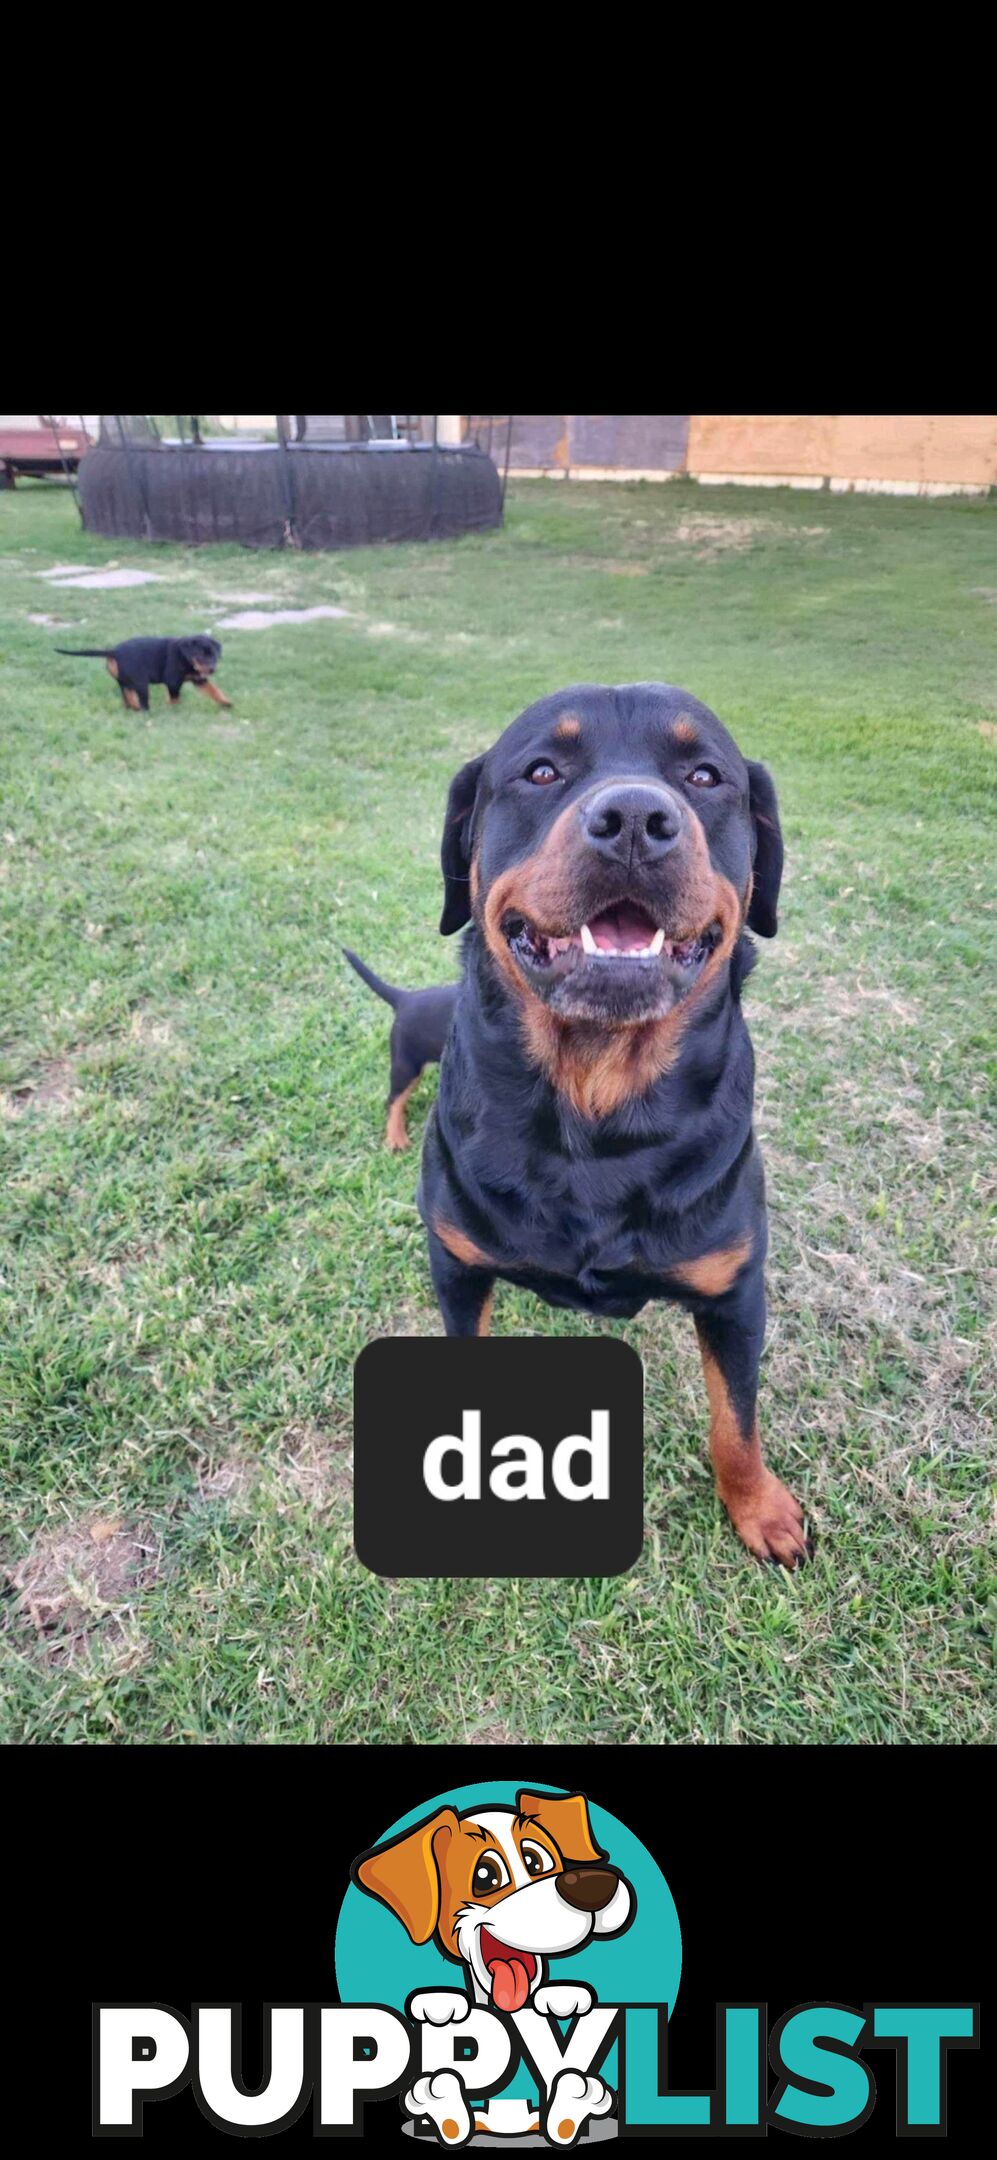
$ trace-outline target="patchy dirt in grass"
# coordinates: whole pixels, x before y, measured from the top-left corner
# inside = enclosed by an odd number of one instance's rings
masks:
[[[158,1019],[146,1012],[138,1010],[132,1014],[128,1031],[130,1039],[144,1048],[168,1053],[175,1057],[186,1057],[186,1048],[178,1041],[172,1023],[167,1019]]]
[[[288,1428],[282,1439],[277,1478],[284,1491],[319,1513],[337,1505],[350,1504],[353,1491],[353,1457],[348,1438],[310,1424],[295,1424]]]
[[[844,1020],[871,1020],[876,1026],[882,1022],[894,1022],[904,1027],[913,1025],[921,1015],[921,1005],[917,999],[900,997],[891,987],[867,985],[860,982],[848,983],[838,980],[825,985],[813,984],[813,1000],[807,1007],[808,1027],[814,1024],[820,1026]]]
[[[14,1616],[28,1621],[45,1641],[54,1658],[66,1660],[84,1653],[101,1634],[120,1648],[137,1598],[158,1580],[161,1570],[161,1548],[151,1526],[125,1522],[121,1517],[93,1514],[40,1531],[16,1565],[2,1568],[14,1597]]]
[[[661,536],[666,540],[692,548],[698,561],[709,561],[724,553],[742,552],[774,534],[783,539],[787,537],[786,526],[770,519],[745,517],[735,518],[704,514],[686,518]],[[798,540],[822,537],[829,529],[822,526],[795,527],[790,537]]]
[[[258,1466],[237,1453],[233,1453],[220,1460],[207,1456],[199,1457],[196,1468],[197,1484],[196,1501],[202,1503],[222,1501],[234,1506],[246,1501],[256,1480]]]
[[[4,1116],[14,1118],[37,1112],[59,1115],[71,1113],[82,1092],[76,1080],[76,1060],[72,1055],[49,1060],[41,1069],[36,1079],[15,1088],[4,1090],[0,1099]]]
[[[400,1305],[394,1315],[388,1317],[384,1330],[385,1334],[393,1336],[418,1337],[443,1334],[443,1322],[438,1310],[411,1298]]]
[[[213,604],[233,607],[250,607],[262,603],[272,603],[273,595],[270,590],[247,590],[225,591],[215,589],[208,592],[206,596]]]
[[[522,1746],[524,1743],[521,1736],[513,1732],[509,1726],[501,1721],[483,1726],[471,1726],[467,1733],[467,1740],[477,1745],[494,1746]],[[488,1704],[484,1708],[491,1709],[495,1705]]]
[[[661,526],[656,537],[657,546],[669,552],[680,549],[689,551],[697,562],[708,563],[730,553],[740,554],[774,537],[801,542],[823,537],[829,529],[822,526],[796,526],[789,535],[784,525],[773,519],[747,516],[733,517],[705,512],[687,517],[670,526]],[[627,578],[645,577],[662,568],[667,559],[667,554],[640,561],[610,558],[600,562],[579,556],[570,559],[580,566],[595,567],[612,576]]]
[[[428,642],[431,637],[431,632],[415,629],[386,620],[370,621],[363,626],[367,636],[376,639],[396,639],[403,643],[420,644]]]

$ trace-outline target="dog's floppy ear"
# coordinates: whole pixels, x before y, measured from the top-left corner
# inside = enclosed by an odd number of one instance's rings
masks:
[[[453,1808],[447,1807],[400,1836],[356,1859],[350,1872],[356,1885],[386,1905],[401,1920],[414,1944],[428,1943],[439,1925],[441,1905],[440,1864],[452,1837],[459,1829],[459,1820]]]
[[[777,906],[783,871],[784,850],[775,788],[765,766],[746,759],[750,790],[749,803],[755,839],[755,848],[752,891],[747,916],[747,927],[765,937],[775,936],[777,929]]]
[[[552,1838],[565,1862],[594,1862],[606,1856],[593,1839],[586,1798],[582,1793],[554,1796],[520,1792],[516,1801],[520,1814],[534,1818],[542,1829]]]
[[[464,927],[470,919],[471,907],[469,877],[470,859],[470,835],[479,779],[485,756],[481,755],[467,762],[453,779],[449,791],[442,842],[441,858],[445,889],[445,901],[440,923],[440,934],[449,935]]]

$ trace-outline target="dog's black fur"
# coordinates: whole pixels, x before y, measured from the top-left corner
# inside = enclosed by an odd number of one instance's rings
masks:
[[[463,974],[424,1144],[418,1203],[427,1230],[433,1279],[448,1335],[483,1333],[496,1276],[529,1288],[553,1305],[629,1319],[652,1297],[676,1299],[695,1318],[710,1397],[712,1449],[719,1490],[744,1540],[759,1557],[794,1566],[809,1552],[799,1505],[762,1462],[754,1409],[765,1316],[763,1273],[767,1231],[762,1163],[752,1130],[753,1054],[741,1007],[742,985],[757,955],[744,930],[775,935],[783,852],[774,787],[764,768],[745,760],[717,717],[685,692],[658,683],[619,687],[580,686],[539,701],[454,777],[443,837],[444,935],[465,927]],[[674,958],[590,958],[578,948],[544,959],[544,934],[563,938],[591,921],[618,922],[617,905],[641,909],[679,943]],[[539,892],[554,920],[529,917],[529,899]]]
[[[409,1144],[405,1121],[405,1104],[426,1064],[440,1060],[453,1015],[458,987],[455,983],[410,992],[382,981],[353,951],[343,947],[344,955],[362,980],[395,1011],[390,1037],[390,1074],[385,1143],[396,1152]]]
[[[221,645],[206,633],[175,638],[130,638],[111,648],[56,648],[62,655],[105,658],[109,671],[117,682],[126,706],[133,710],[149,711],[149,685],[166,685],[171,703],[177,703],[184,685],[188,682],[205,691],[216,702],[228,707],[231,703],[211,681],[221,655]]]

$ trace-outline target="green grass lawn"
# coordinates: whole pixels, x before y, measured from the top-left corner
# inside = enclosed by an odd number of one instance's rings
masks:
[[[81,535],[68,494],[27,485],[0,497],[2,1059],[0,1713],[7,1740],[975,1741],[988,1737],[993,1701],[993,1370],[986,1361],[997,711],[997,506],[694,487],[531,485],[512,490],[504,531],[459,542],[310,557],[104,542]],[[674,680],[706,701],[777,778],[788,850],[781,936],[762,950],[748,993],[771,1202],[770,1331],[760,1396],[766,1458],[804,1499],[819,1540],[815,1564],[796,1578],[760,1568],[741,1549],[713,1497],[700,1366],[689,1321],[660,1306],[626,1329],[646,1368],[646,1542],[642,1564],[620,1581],[382,1582],[351,1555],[352,1360],[374,1335],[439,1331],[414,1196],[416,1157],[382,1149],[388,1015],[340,960],[341,940],[410,986],[455,973],[457,950],[439,939],[438,839],[449,776],[537,695],[577,680]],[[127,715],[100,662],[56,657],[53,646],[210,626],[250,592],[280,605],[341,604],[347,619],[223,636],[228,714],[188,691],[178,712]],[[148,566],[162,582],[133,592],[55,591],[38,573],[56,563]],[[591,1325],[499,1286],[495,1332],[587,1333]],[[412,1100],[417,1139],[434,1082]]]

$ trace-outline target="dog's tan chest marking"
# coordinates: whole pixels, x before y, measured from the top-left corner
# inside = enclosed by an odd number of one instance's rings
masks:
[[[494,1261],[463,1232],[441,1218],[433,1220],[433,1231],[452,1255],[467,1266],[491,1269],[495,1265]]]
[[[731,1286],[750,1254],[752,1240],[748,1238],[732,1246],[677,1265],[667,1270],[671,1278],[705,1296],[714,1297],[723,1295]]]

